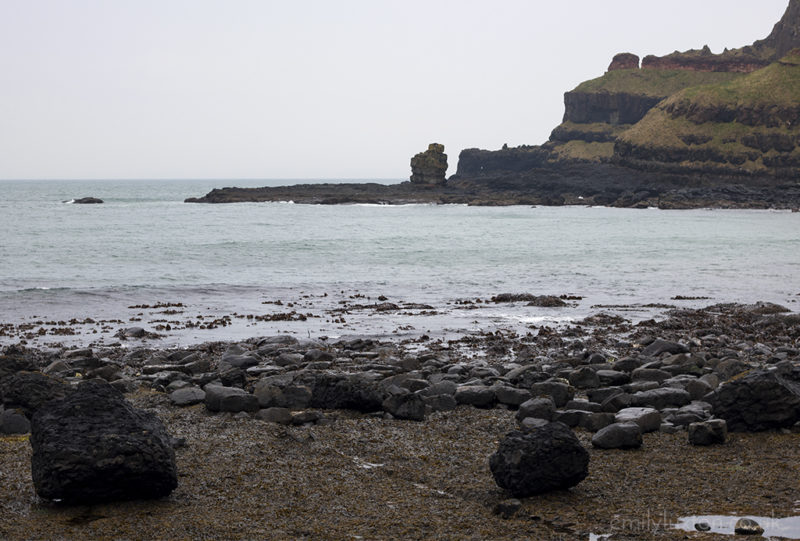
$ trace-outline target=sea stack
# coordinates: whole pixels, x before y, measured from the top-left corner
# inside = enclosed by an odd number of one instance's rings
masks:
[[[415,184],[438,185],[446,184],[447,156],[444,152],[444,145],[436,143],[431,143],[428,147],[427,151],[416,154],[411,160],[411,166],[412,174],[409,180]]]

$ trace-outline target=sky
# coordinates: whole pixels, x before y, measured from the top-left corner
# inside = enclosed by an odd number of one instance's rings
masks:
[[[409,159],[432,142],[444,143],[453,175],[461,149],[542,144],[563,116],[563,94],[585,80],[601,76],[616,52],[661,55],[709,45],[714,52],[745,45],[767,36],[788,5],[787,0],[732,1],[728,0],[561,0],[59,0],[0,0],[0,179],[403,179],[410,174]]]

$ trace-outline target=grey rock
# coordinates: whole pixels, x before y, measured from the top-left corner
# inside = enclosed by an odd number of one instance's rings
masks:
[[[566,404],[564,408],[566,409],[581,410],[591,412],[602,412],[602,405],[595,402],[591,402],[587,400],[579,399],[573,399]]]
[[[741,360],[731,358],[722,360],[714,369],[714,371],[721,381],[726,381],[742,373],[749,369],[749,366]]]
[[[522,419],[520,423],[520,429],[524,432],[529,432],[534,431],[547,425],[552,421],[531,417],[527,417]]]
[[[727,436],[727,425],[725,421],[721,419],[713,419],[708,421],[691,423],[688,429],[688,440],[692,445],[703,446],[725,443]]]
[[[304,362],[304,355],[293,353],[285,352],[277,356],[274,360],[275,364],[282,367],[298,365]]]
[[[70,391],[68,384],[63,380],[37,372],[21,371],[0,380],[0,397],[2,397],[2,403],[8,406],[21,408],[26,415],[30,416],[40,407],[50,400],[64,398]]]
[[[612,396],[615,395],[624,393],[624,391],[621,387],[615,386],[607,387],[595,389],[587,390],[586,394],[588,398],[591,402],[602,404],[606,400]]]
[[[659,384],[673,376],[672,374],[664,370],[652,368],[646,368],[642,367],[634,370],[631,376],[633,381],[652,381]]]
[[[560,422],[570,427],[576,427],[581,425],[587,417],[588,418],[592,413],[584,410],[559,410],[554,412],[552,420],[555,422]]]
[[[761,536],[765,530],[754,520],[746,518],[740,518],[735,524],[734,529],[735,535],[748,535]]]
[[[426,409],[432,412],[441,411],[449,411],[453,410],[457,407],[457,403],[453,395],[445,394],[437,394],[439,395],[427,396],[421,395],[426,407]]]
[[[642,447],[642,431],[639,425],[633,422],[628,422],[620,423],[618,422],[607,426],[598,431],[592,438],[592,445],[599,448],[606,449],[630,449]]]
[[[587,366],[585,366],[572,371],[568,376],[569,384],[580,389],[596,388],[600,386],[600,380],[595,370]]]
[[[676,426],[687,426],[693,423],[707,420],[711,415],[712,408],[710,404],[703,402],[695,401],[666,416],[665,420]]]
[[[288,425],[292,424],[292,415],[289,409],[278,407],[269,407],[271,408],[260,409],[256,414],[256,418],[264,421],[284,425]]]
[[[190,387],[184,387],[176,390],[169,394],[168,396],[170,400],[174,405],[182,407],[194,405],[205,401],[206,396],[206,392],[198,387],[192,386]]]
[[[549,397],[545,397],[543,398],[534,398],[527,401],[520,405],[519,409],[516,415],[517,420],[521,421],[526,418],[536,418],[551,421],[555,412],[556,408],[554,401]]]
[[[494,386],[495,395],[499,403],[508,405],[516,408],[531,398],[531,393],[526,390],[504,385]]]
[[[491,408],[496,403],[496,396],[493,388],[481,385],[463,385],[458,388],[454,396],[457,403],[462,404],[470,405],[481,408]]]
[[[569,428],[561,423],[551,423],[530,432],[513,431],[507,434],[500,443],[498,449],[489,459],[490,468],[498,486],[508,490],[516,497],[527,497],[532,495],[575,486],[588,475],[589,454]]]
[[[399,394],[390,396],[383,401],[383,409],[398,419],[420,421],[424,421],[425,417],[426,405],[423,399],[420,395],[411,393]]]
[[[296,426],[308,424],[313,424],[318,423],[325,419],[324,415],[321,412],[312,410],[301,411],[303,412],[292,413],[292,424]]]
[[[256,411],[259,409],[258,400],[254,395],[248,393],[242,389],[234,387],[228,387],[217,385],[207,385],[204,389],[206,394],[205,401],[206,408],[210,411],[215,412],[224,411],[229,412]]]
[[[613,370],[622,372],[626,373],[630,373],[644,364],[642,360],[628,357],[630,358],[624,358],[617,361],[612,364],[611,367]]]
[[[440,395],[454,395],[459,385],[452,381],[444,380],[433,384],[426,388],[420,391],[421,395],[425,397],[428,397]]]
[[[637,407],[652,407],[659,410],[669,407],[681,407],[690,403],[691,399],[690,395],[686,390],[675,388],[665,387],[646,391],[638,392],[633,395],[631,405]]]
[[[678,354],[679,353],[688,353],[689,349],[685,346],[681,344],[661,339],[656,339],[642,351],[642,355],[649,357],[657,357],[664,353]]]
[[[606,412],[596,412],[590,414],[582,419],[580,426],[586,430],[592,432],[596,432],[605,427],[615,422],[615,414]]]
[[[16,434],[28,434],[31,430],[31,423],[25,415],[17,411],[10,409],[6,410],[0,410],[0,433],[13,435]]]
[[[726,420],[730,431],[758,431],[790,427],[800,420],[800,383],[780,376],[771,371],[759,370],[723,384],[713,392],[706,396],[704,400],[711,404],[715,416]]]
[[[621,371],[601,369],[596,372],[600,386],[606,387],[609,386],[614,386],[623,385],[630,382],[630,376],[626,373]]]
[[[530,388],[531,394],[535,397],[550,396],[557,407],[563,407],[567,402],[573,398],[575,393],[573,388],[569,385],[559,381],[550,380],[533,384]]]
[[[311,389],[312,395],[309,407],[324,409],[350,409],[366,413],[370,412],[381,411],[384,397],[377,384],[366,374],[359,373],[327,372],[310,372],[304,375],[298,382],[307,386]]]
[[[615,394],[606,399],[601,405],[603,411],[606,412],[615,413],[623,409],[631,406],[632,400],[632,395],[624,392],[623,393]]]
[[[656,410],[652,408],[646,408],[633,407],[620,410],[615,417],[615,422],[620,423],[633,422],[637,424],[644,433],[656,431],[660,428],[662,418],[660,413]]]

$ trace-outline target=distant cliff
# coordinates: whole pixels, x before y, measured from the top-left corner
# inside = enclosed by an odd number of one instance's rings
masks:
[[[663,205],[679,191],[693,190],[696,197],[704,188],[707,194],[694,201],[671,201],[667,206],[697,206],[725,192],[752,193],[752,205],[797,205],[793,195],[800,185],[800,0],[790,0],[787,10],[768,37],[749,46],[713,54],[708,47],[658,57],[621,53],[613,58],[604,76],[585,82],[564,95],[565,112],[562,124],[554,129],[547,144],[494,151],[467,149],[461,153],[454,181],[507,185],[511,174],[527,178],[529,185],[542,176],[563,187],[562,194],[568,201],[579,187],[591,186],[579,194],[583,201],[606,200],[617,195],[620,184],[643,196],[650,193],[645,200],[625,196],[610,203],[618,205],[651,203]],[[592,176],[593,164],[598,178],[594,184],[578,180],[582,169]],[[642,181],[632,181],[630,171],[637,171]],[[771,189],[780,196],[764,196]],[[548,197],[552,199],[556,190],[549,189]]]

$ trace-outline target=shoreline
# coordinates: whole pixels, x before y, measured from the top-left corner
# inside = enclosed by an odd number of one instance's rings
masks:
[[[211,342],[185,348],[131,348],[22,350],[42,370],[56,360],[77,367],[81,361],[116,367],[117,377],[105,372],[136,406],[156,412],[174,437],[185,438],[185,445],[176,449],[180,479],[177,491],[162,500],[68,507],[42,502],[33,492],[28,465],[30,449],[25,437],[0,438],[5,490],[0,499],[6,515],[0,523],[0,535],[7,538],[52,538],[201,537],[239,539],[444,538],[484,538],[589,539],[589,535],[615,534],[611,539],[719,539],[715,536],[671,528],[683,516],[729,514],[784,517],[800,514],[797,486],[800,475],[800,426],[781,432],[731,433],[726,444],[700,448],[687,444],[685,430],[648,432],[641,449],[628,451],[593,449],[590,431],[576,426],[576,435],[591,454],[589,477],[572,489],[523,499],[520,509],[508,519],[493,513],[495,506],[510,497],[492,481],[487,461],[499,438],[517,425],[515,405],[496,401],[481,407],[459,402],[454,409],[429,412],[423,422],[396,419],[384,412],[367,413],[313,406],[293,410],[293,415],[312,413],[307,423],[283,425],[263,421],[244,413],[211,413],[201,404],[185,407],[174,406],[164,391],[175,380],[199,381],[224,375],[233,343]],[[564,328],[541,327],[537,334],[486,331],[480,335],[415,343],[387,340],[319,341],[259,338],[242,341],[236,348],[259,359],[235,378],[250,393],[263,378],[300,377],[315,379],[325,373],[370,374],[396,382],[449,379],[458,385],[511,385],[520,390],[530,385],[510,376],[515,367],[528,367],[571,380],[576,370],[596,366],[621,369],[623,358],[643,360],[643,348],[657,338],[685,344],[694,359],[702,359],[704,373],[720,375],[758,367],[800,366],[800,317],[769,304],[729,305],[673,310],[663,321],[645,320],[633,325],[602,314]],[[182,359],[205,364],[202,372],[188,377]],[[589,389],[575,386],[575,398],[586,397]],[[648,361],[667,367],[665,355]],[[4,349],[4,356],[18,355],[12,347]],[[314,349],[328,355],[309,354]]]

